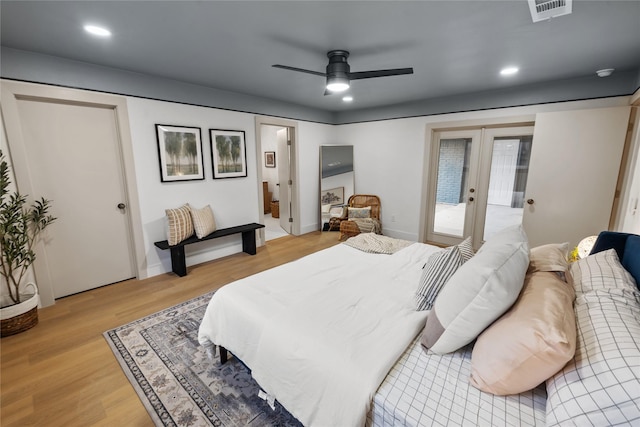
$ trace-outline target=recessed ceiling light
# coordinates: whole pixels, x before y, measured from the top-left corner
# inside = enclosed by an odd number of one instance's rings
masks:
[[[99,36],[102,37],[108,37],[112,34],[108,29],[101,27],[93,25],[86,25],[83,27],[85,31],[93,35]]]
[[[345,96],[341,99],[345,102],[352,102],[353,100],[353,96],[348,95],[346,96]]]
[[[517,74],[520,68],[511,66],[512,67],[507,67],[503,68],[500,72],[500,75],[504,76],[508,76]]]
[[[611,75],[613,73],[614,69],[613,68],[609,68],[607,69],[603,69],[596,71],[597,76],[602,77],[607,77]]]

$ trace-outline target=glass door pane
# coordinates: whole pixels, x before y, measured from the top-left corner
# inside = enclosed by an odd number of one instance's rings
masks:
[[[494,233],[512,225],[517,225],[522,223],[524,197],[526,186],[532,142],[532,135],[518,135],[514,136],[493,136],[492,145],[485,217],[483,238],[484,242]]]
[[[466,204],[465,197],[469,175],[470,154],[472,138],[457,138],[453,139],[440,139],[437,169],[437,179],[434,223],[433,228],[434,232],[462,238],[464,234],[464,230],[466,211]]]

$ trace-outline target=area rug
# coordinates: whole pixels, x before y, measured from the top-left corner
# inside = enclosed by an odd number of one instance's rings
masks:
[[[225,365],[220,365],[218,357],[210,361],[204,348],[200,346],[197,339],[198,329],[208,303],[213,293],[209,293],[114,329],[105,332],[104,336],[125,373],[156,425],[163,426],[302,426],[299,422],[277,403],[274,410],[258,396],[260,388],[250,375],[250,371],[239,361],[231,356]]]

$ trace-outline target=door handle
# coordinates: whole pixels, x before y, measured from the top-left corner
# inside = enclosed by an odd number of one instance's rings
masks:
[[[117,206],[118,209],[123,210],[127,207],[126,206],[124,203],[119,203]]]
[[[534,204],[534,199],[527,199],[527,204],[532,205]]]
[[[473,202],[474,201],[474,197],[470,197],[468,198],[469,202]]]

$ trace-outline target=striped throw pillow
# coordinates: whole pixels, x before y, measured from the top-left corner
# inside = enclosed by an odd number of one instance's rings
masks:
[[[463,257],[462,252],[458,246],[451,246],[432,255],[428,260],[423,269],[418,290],[416,296],[417,310],[430,310],[432,307],[439,292],[450,278],[465,261]]]
[[[210,205],[207,205],[201,209],[197,209],[190,207],[193,224],[196,236],[200,239],[215,231],[216,227],[215,219]]]
[[[181,207],[176,209],[169,209],[165,210],[168,221],[167,241],[170,246],[175,245],[190,237],[194,234],[194,229],[189,205],[187,203]]]

